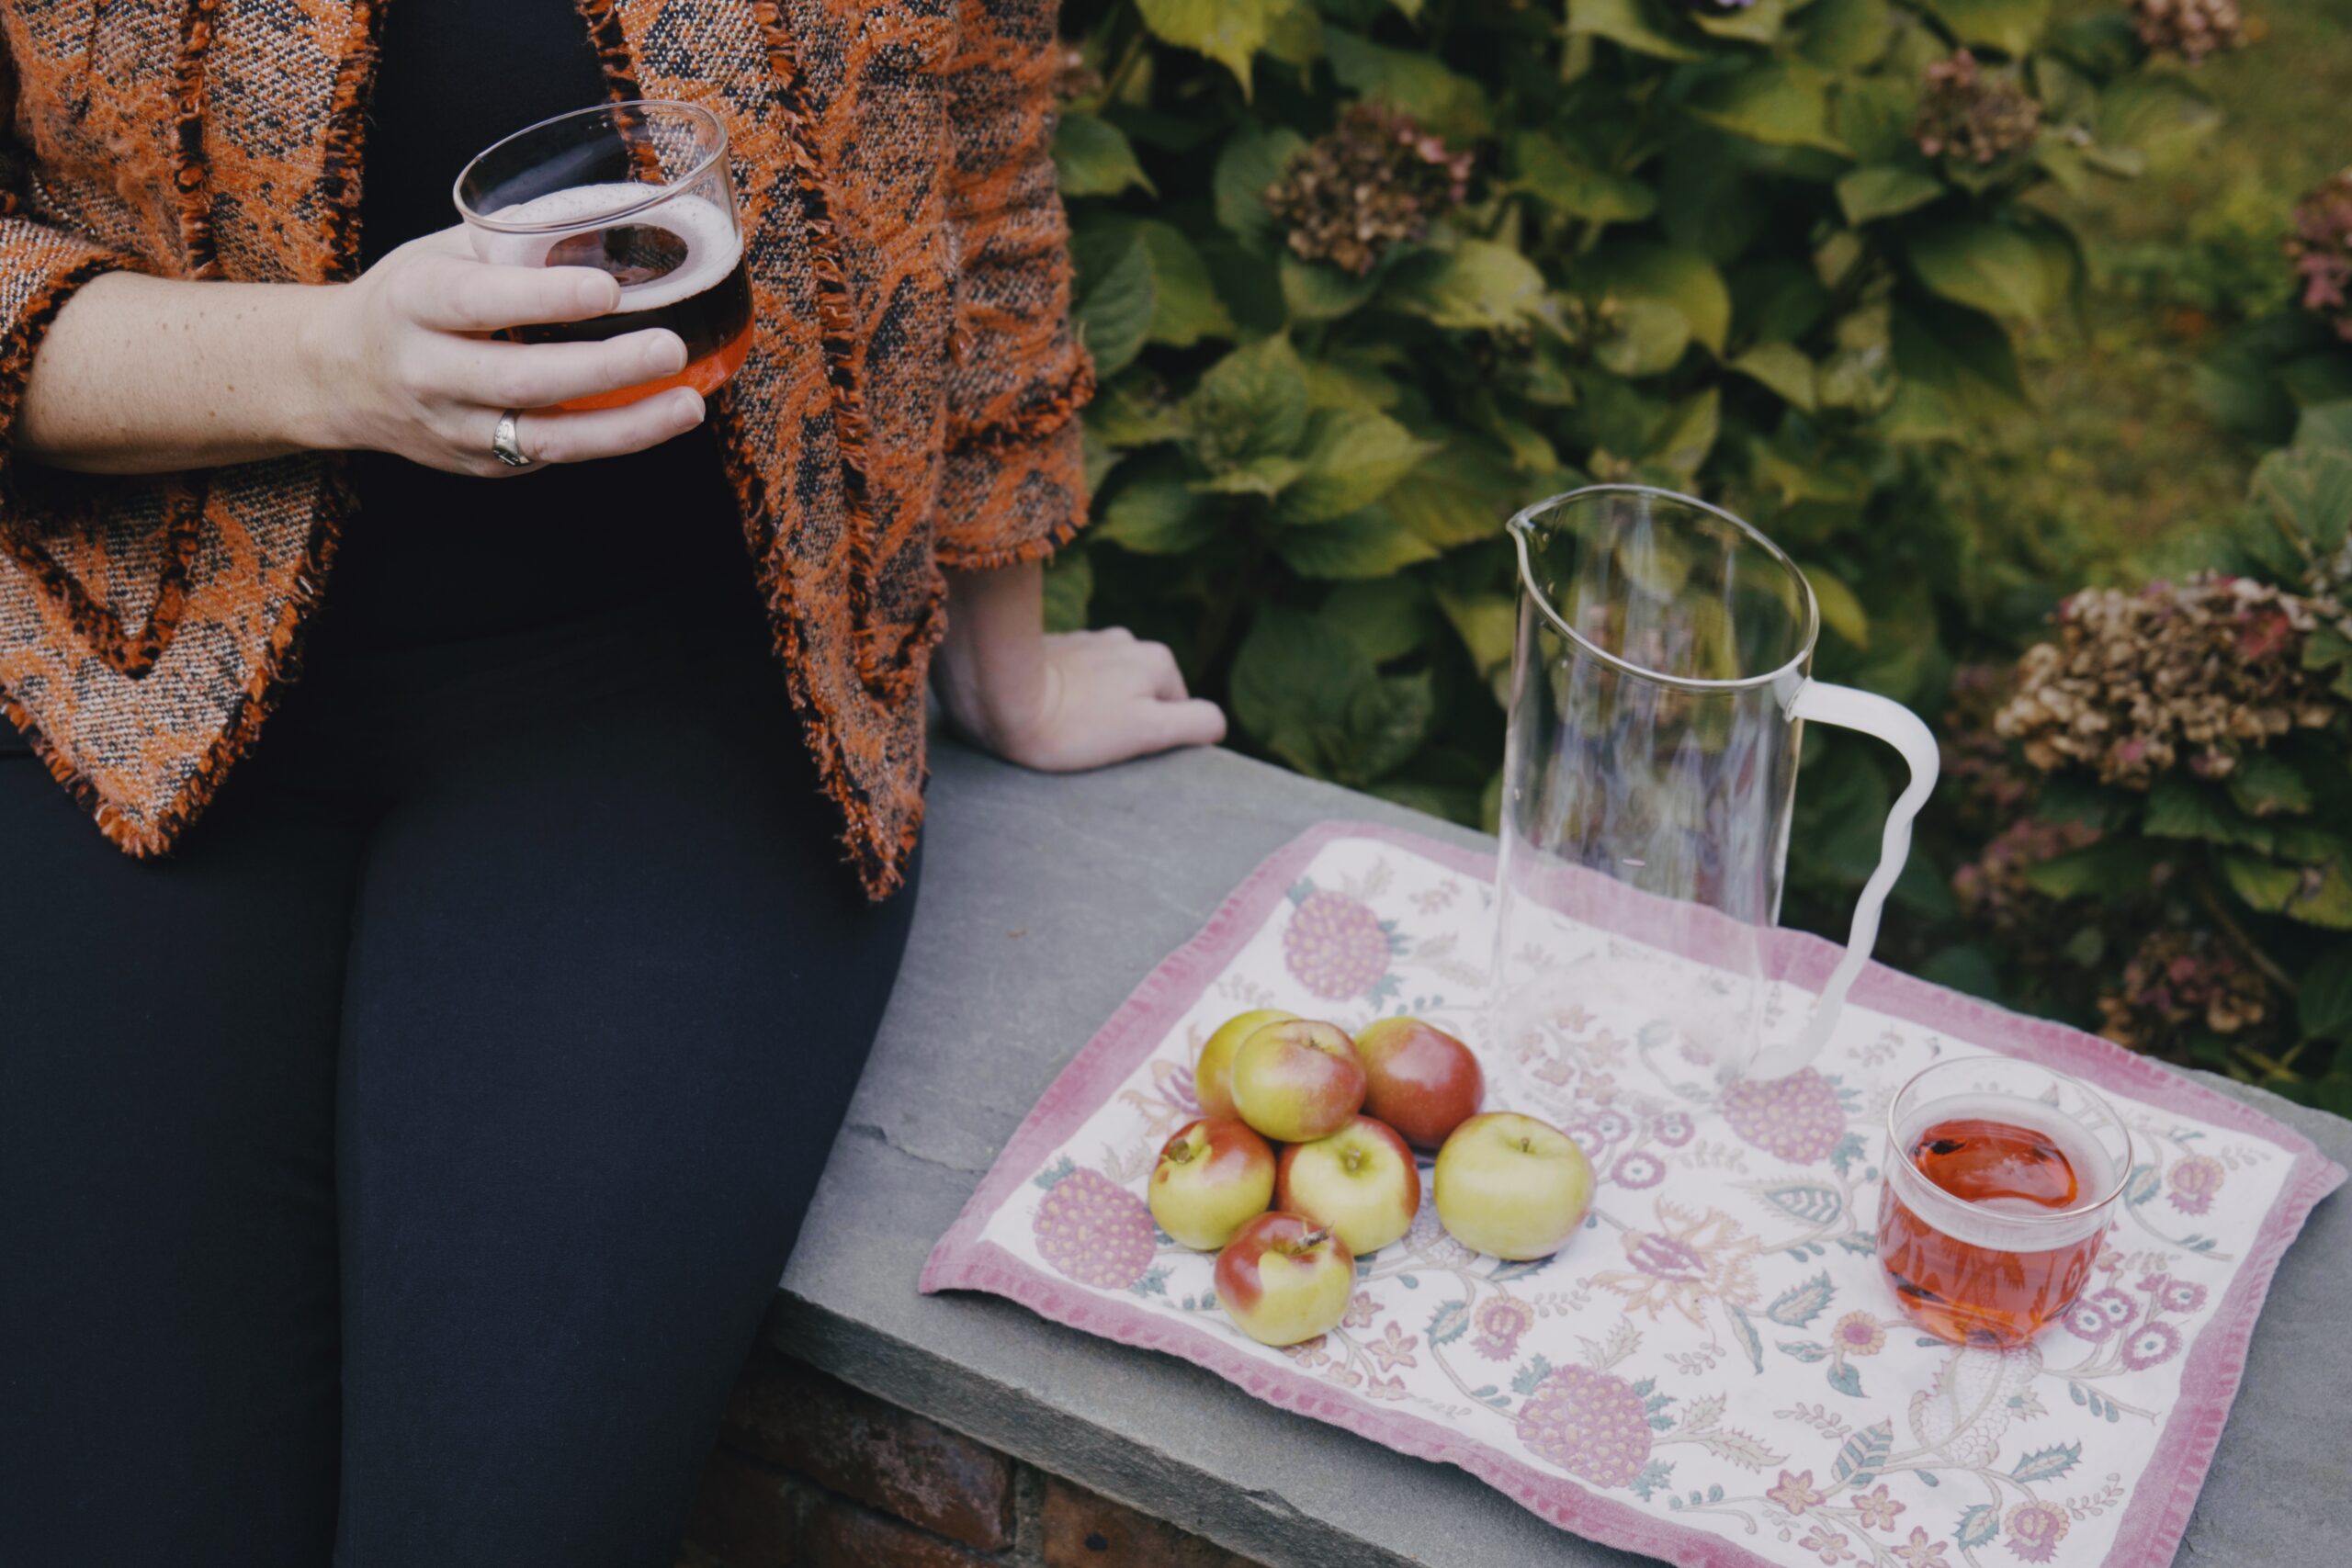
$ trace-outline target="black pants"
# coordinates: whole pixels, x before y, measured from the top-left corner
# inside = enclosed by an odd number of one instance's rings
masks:
[[[899,962],[912,897],[870,908],[837,860],[837,839],[740,568],[736,579],[538,632],[336,659],[302,687],[175,858],[141,865],[119,855],[8,734],[0,753],[0,1560],[8,1568],[667,1568],[705,1453],[844,1111]]]

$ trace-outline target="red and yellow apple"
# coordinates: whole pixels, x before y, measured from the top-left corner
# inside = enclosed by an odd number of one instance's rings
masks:
[[[1158,1224],[1182,1246],[1205,1252],[1220,1249],[1246,1222],[1267,1210],[1278,1175],[1273,1152],[1264,1139],[1238,1120],[1221,1117],[1194,1120],[1174,1134],[1164,1143],[1148,1186],[1148,1208]]]
[[[1438,1149],[1456,1127],[1478,1111],[1484,1092],[1483,1074],[1476,1057],[1463,1041],[1415,1017],[1382,1018],[1358,1033],[1354,1042],[1367,1077],[1366,1111],[1399,1133],[1414,1146]]]
[[[1273,1211],[1246,1223],[1218,1256],[1214,1271],[1215,1290],[1220,1304],[1244,1332],[1261,1343],[1279,1348],[1309,1339],[1336,1326],[1345,1314],[1354,1289],[1355,1261],[1349,1249],[1330,1230],[1296,1214]]]
[[[1535,1118],[1511,1112],[1491,1112],[1469,1118],[1447,1139],[1436,1160],[1433,1177],[1435,1204],[1442,1225],[1455,1239],[1477,1251],[1517,1262],[1540,1258],[1557,1251],[1583,1223],[1593,1186],[1591,1167],[1582,1150],[1567,1134]]]
[[[1413,1154],[1402,1137],[1388,1125],[1361,1114],[1337,1133],[1313,1142],[1286,1146],[1280,1156],[1274,1205],[1278,1210],[1297,1213],[1329,1228],[1359,1258],[1401,1238],[1410,1228],[1420,1203],[1420,1179]]]
[[[1279,1009],[1260,1009],[1237,1014],[1219,1026],[1204,1043],[1194,1066],[1194,1092],[1203,1113],[1206,1117],[1234,1117],[1238,1114],[1232,1093],[1232,1066],[1236,1053],[1249,1035],[1266,1024],[1295,1019],[1296,1014]]]
[[[1264,1136],[1284,1143],[1306,1142],[1336,1133],[1362,1109],[1367,1087],[1363,1069],[1347,1033],[1329,1022],[1294,1018],[1263,1025],[1245,1037],[1235,1056],[1232,1070],[1232,1093],[1239,1117]]]

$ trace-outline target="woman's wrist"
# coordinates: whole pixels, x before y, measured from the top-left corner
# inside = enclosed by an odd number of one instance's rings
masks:
[[[287,368],[280,383],[286,393],[275,415],[278,435],[289,445],[306,450],[352,450],[365,446],[354,412],[351,325],[345,318],[349,285],[333,285],[289,288]]]

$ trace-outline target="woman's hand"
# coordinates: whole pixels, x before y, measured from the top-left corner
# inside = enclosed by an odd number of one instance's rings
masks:
[[[351,284],[326,286],[175,281],[117,272],[90,280],[62,308],[34,359],[16,434],[17,454],[61,468],[101,473],[154,473],[261,459],[309,449],[388,451],[449,472],[486,476],[530,473],[501,464],[491,445],[504,411],[528,411],[666,378],[684,368],[685,345],[668,330],[641,331],[600,343],[527,344],[495,341],[488,334],[515,325],[586,320],[613,310],[620,296],[614,279],[592,268],[495,266],[477,260],[461,228],[401,245]],[[516,435],[534,466],[616,456],[651,446],[694,428],[705,416],[702,398],[682,388],[621,408],[581,412],[526,412]]]
[[[592,268],[493,265],[476,259],[461,226],[419,239],[394,250],[349,286],[327,291],[309,321],[303,344],[319,389],[317,446],[386,451],[450,472],[491,478],[532,471],[509,468],[492,452],[492,438],[504,411],[538,410],[517,420],[518,443],[535,464],[583,462],[639,451],[692,430],[705,418],[704,400],[691,389],[676,389],[624,407],[577,412],[552,412],[552,405],[674,376],[686,364],[686,346],[674,332],[653,328],[599,342],[529,344],[495,341],[483,334],[523,324],[580,321],[608,313],[619,303],[619,287],[610,276]]]
[[[948,632],[933,668],[937,689],[953,728],[975,743],[1016,764],[1048,772],[1078,772],[1176,747],[1216,744],[1226,734],[1225,716],[1214,703],[1190,698],[1173,656],[1164,645],[1143,641],[1121,628],[1046,636],[1042,631],[1042,571],[1035,563],[983,572],[951,574]]]

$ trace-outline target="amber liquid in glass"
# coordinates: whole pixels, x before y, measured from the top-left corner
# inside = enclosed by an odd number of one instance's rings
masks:
[[[1883,1188],[1877,1249],[1905,1313],[1924,1330],[1946,1341],[2001,1348],[2023,1344],[2075,1303],[2097,1258],[2106,1226],[2101,1223],[2062,1245],[2033,1251],[1997,1245],[1997,1228],[1971,1227],[1965,1217],[1941,1215],[1941,1227],[1915,1213],[1890,1180]],[[2030,1101],[2004,1101],[1996,1114],[1962,1111],[1930,1122],[1907,1136],[1899,1154],[1939,1190],[1988,1215],[2052,1216],[2094,1200],[2103,1182],[2103,1156],[2064,1115]]]

